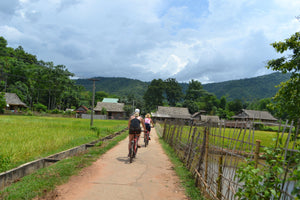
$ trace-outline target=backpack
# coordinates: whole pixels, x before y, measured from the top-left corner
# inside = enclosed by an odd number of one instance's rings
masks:
[[[130,132],[136,132],[140,133],[141,131],[140,122],[139,118],[138,120],[136,116],[135,118],[132,119],[130,125]]]

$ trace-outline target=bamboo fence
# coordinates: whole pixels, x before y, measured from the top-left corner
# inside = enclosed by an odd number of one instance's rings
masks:
[[[236,173],[241,164],[246,158],[255,160],[256,167],[264,166],[264,161],[260,159],[263,146],[260,145],[260,141],[254,141],[254,137],[255,131],[253,122],[249,121],[241,123],[237,121],[234,127],[231,120],[231,128],[226,128],[226,121],[214,122],[206,122],[194,123],[178,120],[167,120],[163,122],[162,134],[161,137],[173,148],[180,159],[184,162],[186,166],[194,175],[196,180],[195,184],[205,193],[213,199],[224,200],[228,200],[237,199],[236,194],[238,188],[243,187],[243,183],[239,183],[236,176]],[[285,167],[283,165],[285,172],[282,178],[284,182],[281,189],[281,200],[296,199],[291,193],[291,182],[286,179],[294,170],[293,165],[288,158],[295,153],[299,153],[295,148],[299,128],[293,134],[290,128],[288,133],[284,130],[288,127],[287,122],[283,129],[282,133],[279,131],[283,128],[279,126],[277,135],[287,134],[284,149]],[[276,144],[277,145],[279,138],[278,136]],[[293,121],[291,125],[293,128]]]

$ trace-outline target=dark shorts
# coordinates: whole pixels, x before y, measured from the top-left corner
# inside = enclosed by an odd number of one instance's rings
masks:
[[[145,123],[146,129],[147,130],[150,132],[151,130],[151,125],[147,123]]]
[[[133,131],[129,130],[129,134],[141,134],[141,130],[139,131]]]

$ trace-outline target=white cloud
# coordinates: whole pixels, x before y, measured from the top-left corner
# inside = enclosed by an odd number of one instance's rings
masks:
[[[14,47],[21,45],[27,51],[36,55],[39,59],[65,65],[72,72],[81,77],[96,76],[126,77],[149,81],[155,78],[165,79],[174,76],[179,81],[187,81],[191,79],[196,79],[205,82],[216,82],[238,78],[250,77],[270,72],[265,68],[267,60],[277,56],[270,43],[288,38],[293,33],[300,30],[300,22],[294,17],[299,15],[300,2],[296,0],[283,1],[279,0],[248,0],[209,0],[203,1],[193,0],[189,1],[179,0],[169,2],[161,0],[130,0],[126,1],[120,0],[111,1],[87,0],[83,1],[75,0],[21,0],[19,1],[11,1],[9,12],[1,12],[10,6],[0,3],[0,17],[5,16],[7,20],[0,20],[0,34],[8,40],[8,44]]]

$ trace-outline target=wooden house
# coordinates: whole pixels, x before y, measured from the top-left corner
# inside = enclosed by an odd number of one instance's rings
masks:
[[[265,122],[269,122],[273,123],[277,121],[278,120],[269,113],[270,112],[264,111],[250,110],[242,109],[242,112],[237,115],[232,117],[233,119],[243,121],[256,121]]]
[[[170,107],[158,106],[158,110],[154,113],[152,113],[152,117],[154,120],[158,120],[162,121],[166,119],[174,120],[178,119],[185,120],[189,120],[191,119],[191,115],[188,110],[187,108],[179,107]]]
[[[123,119],[125,118],[124,103],[117,103],[101,102],[97,102],[97,104],[95,108],[94,107],[95,114],[99,114],[100,115],[103,108],[106,110],[108,119]]]
[[[82,105],[76,109],[75,112],[78,114],[86,114],[89,109],[85,106],[83,105]]]
[[[5,93],[4,97],[6,102],[6,110],[8,110],[17,111],[17,110],[22,108],[26,108],[28,106],[23,102],[22,102],[18,96],[16,95],[18,94],[12,93]]]

